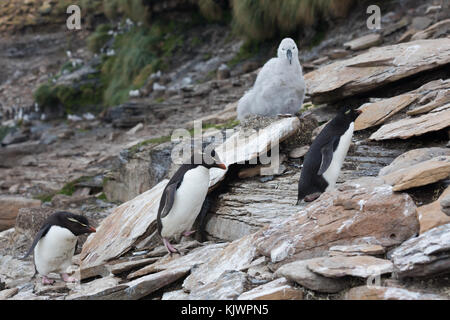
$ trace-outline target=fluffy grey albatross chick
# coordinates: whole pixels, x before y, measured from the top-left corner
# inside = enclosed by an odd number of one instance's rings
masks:
[[[275,116],[281,114],[294,114],[298,112],[302,106],[305,94],[305,84],[301,66],[298,57],[298,50],[295,42],[290,38],[286,38],[281,41],[278,50],[278,56],[269,60],[260,71],[256,79],[254,86],[239,100],[237,108],[238,118],[241,122],[248,115],[254,114],[266,116]]]

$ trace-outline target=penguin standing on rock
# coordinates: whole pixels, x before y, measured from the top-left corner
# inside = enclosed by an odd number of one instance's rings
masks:
[[[361,111],[348,108],[342,108],[334,119],[333,119],[326,125],[313,142],[308,152],[305,157],[298,186],[298,198],[297,205],[304,199],[306,203],[313,201],[319,197],[322,192],[333,189],[338,177],[343,163],[351,143],[354,129],[354,123]]]
[[[182,236],[188,236],[194,232],[191,229],[201,209],[209,188],[210,175],[209,168],[218,168],[226,170],[226,166],[221,161],[214,151],[210,155],[202,154],[192,157],[190,162],[182,165],[173,176],[166,186],[162,194],[157,216],[157,221],[158,233],[161,237],[166,248],[169,253],[180,253],[177,249],[170,244],[169,239],[174,238],[178,241]]]
[[[87,218],[83,216],[74,214],[67,212],[57,212],[48,217],[37,234],[29,250],[23,258],[26,258],[34,249],[34,257],[35,271],[43,276],[42,281],[43,284],[52,284],[55,282],[47,278],[47,275],[52,272],[56,272],[60,273],[62,279],[66,282],[76,282],[75,278],[69,276],[65,272],[72,263],[72,258],[74,254],[77,243],[77,236],[87,233],[97,232],[89,223]]]

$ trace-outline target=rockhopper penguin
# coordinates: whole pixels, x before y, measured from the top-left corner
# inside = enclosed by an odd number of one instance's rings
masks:
[[[209,168],[215,168],[226,169],[226,167],[213,150],[210,155],[202,154],[193,155],[188,163],[183,164],[175,173],[166,186],[161,197],[160,203],[157,216],[157,223],[158,233],[161,237],[166,248],[170,254],[179,251],[169,243],[169,239],[174,238],[178,241],[182,236],[188,236],[194,232],[191,229],[201,209],[207,194],[209,186],[210,177]]]
[[[46,219],[38,233],[37,233],[29,250],[23,258],[26,258],[34,249],[34,257],[35,271],[43,276],[42,281],[43,284],[52,284],[55,282],[47,278],[47,275],[52,272],[56,272],[60,273],[62,279],[66,282],[76,282],[75,278],[69,276],[65,273],[67,269],[72,263],[72,259],[77,243],[77,236],[87,233],[97,232],[89,223],[87,218],[83,216],[74,214],[67,212],[56,212]]]
[[[354,123],[361,111],[348,108],[342,108],[338,113],[336,117],[327,124],[313,142],[308,152],[305,157],[298,186],[298,205],[303,199],[307,202],[313,201],[319,197],[322,192],[333,189],[339,175],[344,160],[348,151],[352,139],[354,128]]]

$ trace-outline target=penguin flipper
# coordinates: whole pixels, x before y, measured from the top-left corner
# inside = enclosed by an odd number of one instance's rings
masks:
[[[329,167],[332,161],[334,149],[336,148],[334,143],[339,142],[337,138],[333,138],[321,148],[322,161],[318,172],[317,175],[322,175]]]
[[[178,185],[175,183],[173,184],[168,185],[164,192],[165,199],[163,208],[162,209],[160,217],[161,218],[165,217],[169,213],[172,208],[174,202],[175,196],[175,195]]]
[[[21,258],[24,259],[27,257],[28,257],[35,247],[40,239],[45,236],[51,227],[51,225],[47,225],[43,227],[42,227],[36,235],[31,246],[26,254]]]

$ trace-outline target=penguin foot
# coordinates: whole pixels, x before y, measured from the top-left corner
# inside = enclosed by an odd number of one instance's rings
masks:
[[[169,241],[165,238],[163,238],[163,241],[164,245],[171,256],[174,252],[175,253],[181,254],[181,253],[178,249],[171,245]]]
[[[181,234],[185,237],[188,237],[196,232],[196,230],[192,230],[190,231],[186,231],[183,233]]]
[[[319,192],[318,192],[305,196],[304,201],[307,202],[311,202],[315,200],[320,197],[321,193]]]
[[[55,282],[55,280],[52,280],[48,278],[45,276],[43,276],[42,280],[42,284],[45,285],[53,285]]]
[[[73,283],[77,282],[77,279],[68,275],[67,273],[61,273],[61,278],[62,278],[64,282],[68,282]]]

